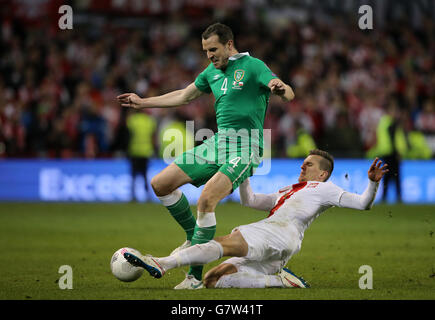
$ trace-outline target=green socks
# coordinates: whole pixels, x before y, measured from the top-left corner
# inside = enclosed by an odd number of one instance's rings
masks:
[[[186,238],[191,241],[191,245],[206,243],[213,239],[216,231],[216,221],[214,212],[203,213],[199,212],[197,214],[197,222],[191,211],[189,203],[184,194],[178,189],[168,195],[158,197],[161,202],[169,211],[172,216],[183,229],[186,233]],[[203,265],[191,266],[188,274],[193,275],[198,280],[202,280]]]
[[[213,239],[216,231],[216,223],[215,216],[214,212],[210,213],[204,213],[198,212],[198,220],[194,230],[194,234],[192,238],[192,242],[191,245],[206,243]],[[197,280],[202,280],[202,274],[203,268],[202,264],[197,266],[191,266],[188,273],[189,275],[193,275]]]
[[[182,192],[176,189],[172,194],[163,197],[159,197],[163,205],[166,206],[172,216],[183,229],[186,233],[187,240],[191,240],[193,235],[196,222],[195,218],[192,213],[188,200]]]

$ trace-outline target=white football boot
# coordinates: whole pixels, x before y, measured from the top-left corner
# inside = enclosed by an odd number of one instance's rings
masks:
[[[198,280],[192,275],[187,275],[186,277],[181,283],[174,287],[174,289],[178,290],[187,289],[193,290],[196,289],[203,289],[204,287],[204,285],[202,281]]]
[[[280,271],[279,275],[282,281],[282,282],[286,288],[310,288],[310,286],[302,277],[298,277],[290,270],[286,268],[284,268]]]
[[[182,245],[173,250],[170,254],[171,255],[173,255],[179,251],[183,249],[187,248],[191,246],[191,242],[190,240],[186,240]]]
[[[155,278],[161,278],[165,273],[165,271],[156,260],[155,258],[150,255],[141,256],[141,255],[132,253],[128,251],[124,253],[124,257],[128,262],[134,266],[144,268],[147,272],[148,270],[149,274]]]

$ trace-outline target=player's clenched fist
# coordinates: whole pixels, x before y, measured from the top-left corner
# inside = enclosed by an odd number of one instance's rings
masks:
[[[289,101],[293,99],[294,97],[294,93],[290,86],[286,85],[283,81],[277,78],[273,78],[268,84],[269,89],[270,88],[272,94],[278,95],[279,96],[285,101]]]
[[[270,89],[273,94],[281,95],[285,93],[285,85],[281,80],[277,79],[272,79],[269,84]]]
[[[118,101],[122,104],[120,105],[124,107],[129,107],[137,109],[139,109],[142,107],[141,104],[142,99],[137,95],[134,93],[127,93],[117,96]]]

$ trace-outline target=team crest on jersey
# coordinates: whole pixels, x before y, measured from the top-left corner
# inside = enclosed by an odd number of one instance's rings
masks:
[[[233,81],[233,87],[231,88],[240,90],[242,89],[244,84],[241,80],[243,79],[245,72],[244,70],[240,69],[239,69],[234,72],[234,77],[235,81]]]
[[[236,70],[235,70],[234,74],[234,78],[236,82],[240,82],[243,79],[245,72],[243,69],[238,69]]]

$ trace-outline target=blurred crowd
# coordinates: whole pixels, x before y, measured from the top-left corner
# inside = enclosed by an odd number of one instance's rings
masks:
[[[188,86],[208,64],[201,46],[201,33],[210,22],[194,21],[179,11],[164,18],[157,18],[146,28],[115,27],[108,24],[98,26],[75,25],[73,30],[55,31],[23,25],[11,19],[1,24],[0,60],[0,157],[92,158],[122,156],[126,154],[129,134],[126,123],[129,113],[118,104],[116,96],[125,92],[134,92],[143,97],[159,95]],[[312,20],[303,23],[290,20],[278,28],[271,28],[259,13],[251,12],[249,18],[244,14],[221,17],[220,21],[229,25],[234,31],[236,48],[262,60],[283,80],[294,88],[296,99],[289,103],[283,103],[278,97],[271,97],[264,128],[271,128],[271,152],[274,157],[293,157],[292,149],[302,132],[312,138],[312,143],[331,152],[336,157],[364,157],[376,144],[378,122],[389,109],[395,109],[399,124],[405,132],[417,131],[427,136],[435,135],[435,74],[434,70],[435,44],[435,30],[433,21],[426,19],[418,29],[398,21],[390,23],[381,28],[361,31],[353,21],[338,18],[329,23]],[[195,130],[206,128],[217,130],[213,95],[204,95],[189,105],[170,109],[151,109],[147,112],[156,122],[155,156],[159,153],[161,132],[172,122],[194,121]]]

